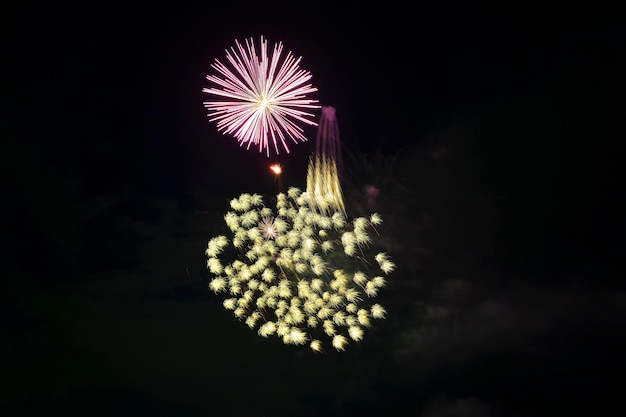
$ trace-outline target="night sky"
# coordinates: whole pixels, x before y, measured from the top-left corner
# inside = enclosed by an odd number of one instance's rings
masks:
[[[0,409],[11,415],[167,416],[300,417],[318,416],[511,417],[623,415],[622,389],[626,320],[624,273],[624,112],[626,47],[623,15],[582,10],[480,8],[443,1],[435,5],[382,2],[347,7],[325,2],[206,2],[133,5],[115,2],[71,4],[21,2],[2,12],[2,49],[0,162],[2,183],[0,322]],[[210,64],[237,40],[263,36],[302,57],[301,66],[312,73],[320,105],[336,107],[345,172],[344,193],[349,214],[366,214],[368,186],[381,190],[374,209],[385,219],[378,239],[398,264],[379,300],[390,313],[344,352],[313,353],[306,347],[285,346],[277,338],[264,340],[222,308],[223,297],[209,292],[205,250],[208,239],[227,232],[223,219],[230,199],[244,192],[275,196],[278,184],[267,166],[282,163],[285,185],[305,188],[307,161],[314,147],[315,127],[305,127],[308,142],[291,145],[291,153],[268,158],[219,133],[202,105]]]

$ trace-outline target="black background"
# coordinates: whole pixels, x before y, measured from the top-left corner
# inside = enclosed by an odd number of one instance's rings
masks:
[[[21,2],[2,12],[3,63],[1,160],[3,205],[0,353],[2,359],[1,404],[12,415],[43,411],[67,415],[402,416],[503,416],[610,415],[623,406],[616,391],[623,369],[624,292],[623,287],[623,105],[625,64],[623,14],[590,10],[467,6],[450,2],[404,5],[391,2],[345,6],[317,2],[283,3],[116,3],[44,4]],[[208,291],[204,252],[208,238],[225,232],[222,218],[230,199],[244,192],[276,193],[276,182],[266,166],[280,161],[286,184],[303,187],[316,129],[304,128],[311,141],[291,146],[292,153],[270,157],[240,148],[234,139],[222,136],[206,118],[202,92],[211,63],[238,40],[262,35],[302,57],[302,67],[312,72],[320,104],[336,107],[347,171],[346,204],[357,215],[364,205],[366,187],[373,185],[381,190],[377,208],[385,221],[381,237],[399,265],[383,298],[390,315],[347,352],[319,355],[259,337],[221,308],[221,298]]]

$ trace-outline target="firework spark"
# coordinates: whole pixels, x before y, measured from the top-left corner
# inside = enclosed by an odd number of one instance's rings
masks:
[[[308,82],[312,77],[309,71],[299,68],[301,58],[295,58],[290,52],[283,56],[283,42],[275,43],[272,54],[268,55],[268,41],[260,37],[260,60],[253,39],[246,40],[245,47],[236,40],[236,46],[226,50],[226,56],[231,68],[217,60],[210,66],[220,75],[208,75],[207,79],[217,87],[203,88],[203,92],[216,96],[216,100],[203,102],[211,121],[217,122],[218,131],[234,136],[240,144],[248,149],[253,145],[257,146],[260,153],[264,150],[269,158],[271,147],[278,154],[280,145],[289,154],[288,139],[295,143],[307,141],[299,123],[315,126],[314,115],[305,110],[320,108],[316,99],[307,98],[307,94],[318,91]]]
[[[280,164],[273,164],[268,168],[276,175],[280,175],[282,172],[282,168]]]

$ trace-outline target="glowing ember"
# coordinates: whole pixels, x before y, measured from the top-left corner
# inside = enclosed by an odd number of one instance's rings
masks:
[[[280,164],[271,164],[269,168],[274,174],[278,175],[282,173],[282,166],[281,168]]]

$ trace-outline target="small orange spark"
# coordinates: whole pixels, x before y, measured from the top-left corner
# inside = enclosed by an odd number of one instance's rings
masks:
[[[269,166],[270,170],[275,174],[278,175],[282,173],[282,167],[279,165],[281,164],[274,164]]]

